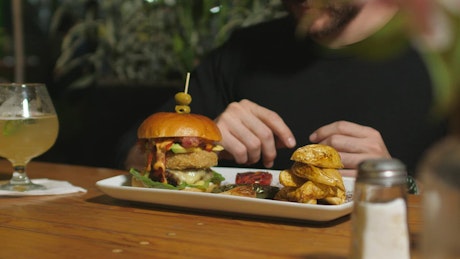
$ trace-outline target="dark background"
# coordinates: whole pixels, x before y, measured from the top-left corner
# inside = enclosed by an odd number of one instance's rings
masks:
[[[134,143],[136,126],[150,114],[156,112],[160,106],[177,92],[183,90],[186,72],[190,72],[204,54],[223,42],[233,29],[259,22],[284,14],[284,10],[278,2],[269,0],[199,0],[174,2],[161,0],[151,1],[135,0],[21,0],[25,56],[25,82],[45,83],[56,107],[60,124],[59,136],[53,148],[35,160],[103,167],[122,168],[122,163],[128,149]],[[0,1],[0,82],[16,82],[15,67],[16,59],[15,50],[12,3],[18,0]],[[94,60],[88,59],[72,69],[66,70],[70,62],[57,62],[70,49],[71,62],[90,55]],[[121,59],[122,65],[117,66],[135,73],[134,77],[121,79],[114,76],[113,68]],[[89,84],[75,86],[75,82],[80,82],[89,77],[98,77]],[[72,30],[80,24],[86,25],[84,30]],[[65,42],[77,43],[75,49]],[[101,50],[102,54],[95,57],[94,53]],[[114,24],[111,32],[107,24]]]
[[[53,73],[53,68],[60,51],[61,38],[49,35],[48,28],[52,13],[57,7],[60,1],[37,1],[23,1],[24,32],[26,55],[26,63],[25,76],[27,82],[35,82],[46,83],[58,114],[60,125],[59,135],[55,145],[47,152],[34,160],[104,167],[121,168],[123,158],[130,142],[125,142],[126,136],[141,120],[157,110],[164,102],[178,91],[178,87],[174,84],[165,85],[152,83],[151,85],[137,85],[135,81],[130,85],[114,82],[110,85],[97,85],[84,89],[68,91],[62,91],[64,82],[55,80]],[[4,82],[14,82],[14,48],[12,26],[11,1],[0,1],[0,14],[0,80]],[[68,17],[69,25],[63,24],[61,28],[63,35],[72,23],[72,17]]]

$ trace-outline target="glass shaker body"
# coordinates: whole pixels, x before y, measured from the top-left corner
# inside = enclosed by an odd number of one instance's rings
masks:
[[[429,151],[420,167],[421,168],[419,173],[423,184],[422,199],[422,207],[423,223],[421,243],[421,252],[422,258],[431,259],[449,259],[460,258],[460,138],[456,138],[450,137],[440,142]]]
[[[407,206],[406,202],[407,186],[407,173],[405,167],[399,160],[393,159],[373,159],[364,161],[359,165],[357,178],[355,184],[353,196],[354,204],[354,208],[352,214],[352,241],[351,258],[356,259],[373,258],[371,259],[386,258],[399,258],[401,259],[410,258],[410,249],[409,234],[407,222]]]

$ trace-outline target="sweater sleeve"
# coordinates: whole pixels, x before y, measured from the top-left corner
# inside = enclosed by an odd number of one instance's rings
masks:
[[[241,65],[241,53],[236,49],[239,43],[233,40],[229,40],[223,45],[211,52],[206,56],[194,70],[191,75],[189,91],[192,97],[191,109],[193,113],[199,113],[207,116],[213,119],[223,112],[229,103],[237,100],[233,91],[238,79],[238,69]]]

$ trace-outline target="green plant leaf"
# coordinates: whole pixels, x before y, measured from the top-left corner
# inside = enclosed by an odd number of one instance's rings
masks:
[[[68,86],[70,90],[71,89],[81,89],[86,88],[94,83],[96,78],[95,75],[86,75],[79,78],[79,79],[73,82]]]

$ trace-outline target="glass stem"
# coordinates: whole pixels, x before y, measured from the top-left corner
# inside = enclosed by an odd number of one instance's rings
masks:
[[[10,184],[19,184],[24,185],[31,184],[31,182],[26,173],[24,165],[16,165],[12,167],[14,170],[13,175],[10,181]]]

